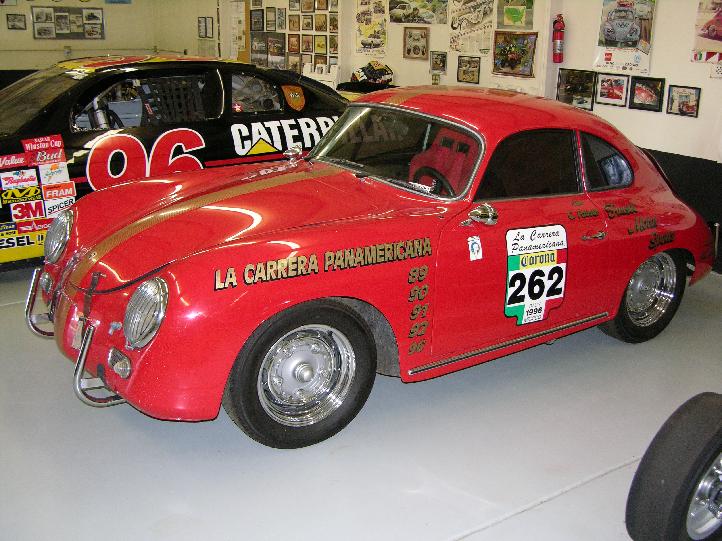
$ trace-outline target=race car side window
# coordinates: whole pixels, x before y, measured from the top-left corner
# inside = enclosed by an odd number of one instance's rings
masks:
[[[476,201],[503,198],[514,198],[575,193],[580,192],[574,132],[567,130],[532,130],[515,134],[500,142],[490,160],[475,198]]]
[[[235,113],[253,113],[281,111],[282,107],[278,87],[270,82],[260,77],[254,75],[241,73],[233,73],[231,80],[231,110]]]
[[[581,134],[583,156],[588,189],[593,191],[627,186],[631,184],[633,179],[633,173],[631,167],[625,158],[609,144],[599,138],[586,133]]]

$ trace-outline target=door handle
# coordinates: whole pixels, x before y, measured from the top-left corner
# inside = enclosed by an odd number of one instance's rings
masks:
[[[600,231],[595,234],[587,236],[587,235],[582,236],[581,238],[583,241],[600,240],[604,239],[606,237],[606,233],[604,231]]]
[[[460,225],[464,226],[468,226],[475,222],[482,223],[486,225],[495,225],[498,220],[498,213],[495,208],[488,203],[484,203],[469,212],[467,220],[462,221]]]

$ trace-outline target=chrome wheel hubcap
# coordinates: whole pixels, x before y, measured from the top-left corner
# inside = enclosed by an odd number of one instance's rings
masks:
[[[698,540],[706,539],[722,525],[722,453],[717,456],[715,460],[702,477],[696,488],[689,506],[686,523],[687,532],[691,539]]]
[[[637,269],[629,282],[626,295],[626,304],[630,317],[634,323],[640,326],[648,326],[654,324],[663,316],[673,300],[676,287],[676,269],[674,261],[671,256],[666,253],[659,253],[646,261]]]
[[[258,395],[263,408],[272,418],[283,425],[295,427],[312,425],[327,417],[340,407],[347,395],[355,372],[355,356],[348,338],[336,329],[323,325],[306,325],[290,331],[272,345],[262,362],[257,384]]]

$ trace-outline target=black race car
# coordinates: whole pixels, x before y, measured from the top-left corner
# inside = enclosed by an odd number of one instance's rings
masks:
[[[290,71],[272,70],[236,62],[186,57],[139,56],[135,57],[106,57],[68,61],[30,75],[0,91],[0,271],[42,256],[44,235],[53,217],[80,197],[93,190],[129,180],[217,166],[277,159],[290,147],[300,145],[305,151],[313,147],[346,107],[347,100],[328,87]]]

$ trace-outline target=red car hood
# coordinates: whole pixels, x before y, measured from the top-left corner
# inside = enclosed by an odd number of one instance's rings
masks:
[[[76,286],[87,287],[93,271],[100,271],[103,276],[98,291],[121,286],[153,271],[166,264],[213,246],[242,239],[250,239],[271,232],[374,214],[378,207],[370,202],[368,190],[353,174],[337,167],[321,163],[307,164],[295,166],[272,164],[260,174],[237,168],[181,175],[165,181],[153,180],[126,184],[98,192],[83,199],[77,210],[77,233],[82,255],[70,279]]]

